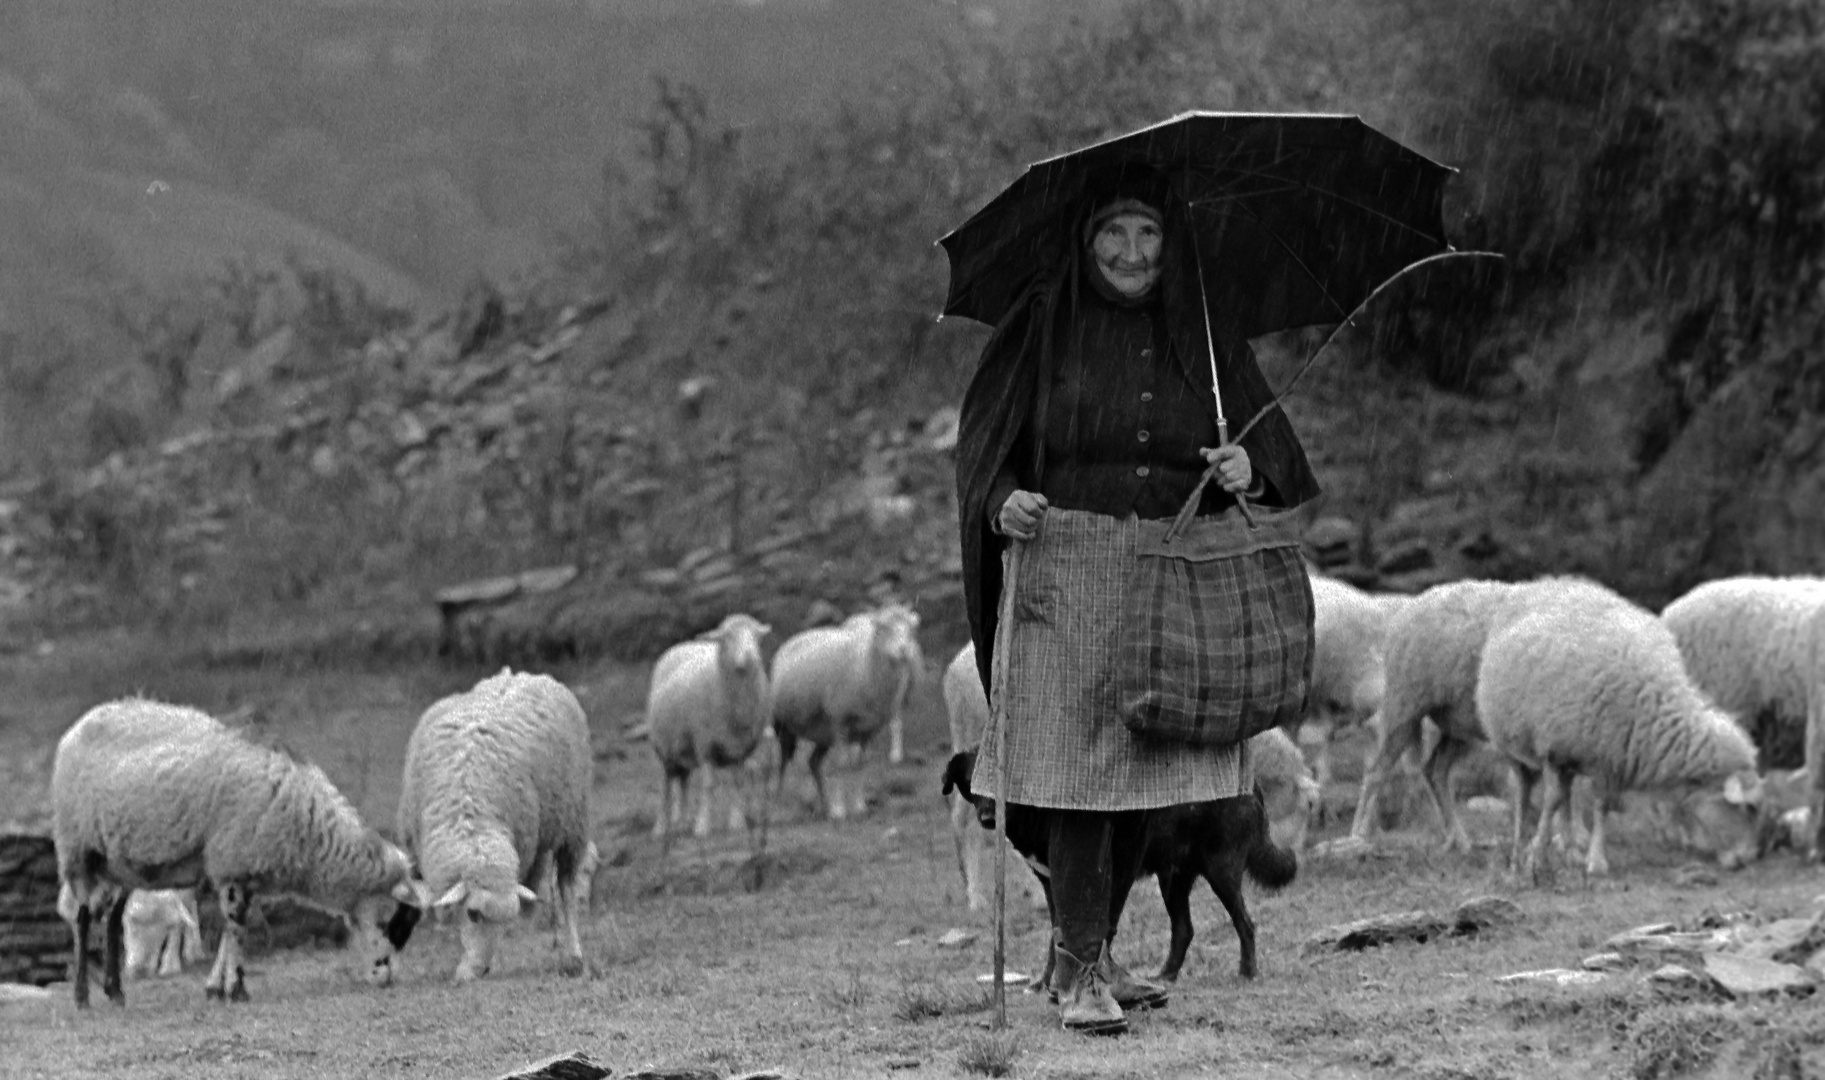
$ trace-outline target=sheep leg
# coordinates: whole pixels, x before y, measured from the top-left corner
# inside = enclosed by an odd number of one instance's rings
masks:
[[[807,759],[808,768],[813,778],[819,814],[832,820],[841,820],[844,816],[844,809],[838,792],[839,798],[833,802],[828,791],[823,773],[823,763],[831,748],[827,745],[815,745]]]
[[[1469,742],[1446,735],[1442,735],[1425,763],[1423,773],[1445,833],[1445,850],[1469,853],[1474,847],[1461,818],[1456,814],[1454,793],[1452,787],[1452,770],[1470,748]]]
[[[125,999],[122,981],[122,967],[124,948],[124,913],[132,891],[123,888],[118,890],[108,908],[104,933],[103,991],[106,998],[124,1006]]]
[[[715,766],[707,763],[699,771],[698,808],[692,834],[699,838],[708,836],[711,832],[714,797],[715,779],[718,771]]]
[[[897,709],[888,724],[890,742],[888,756],[889,764],[901,764],[904,759],[904,723],[902,715]]]
[[[1586,862],[1587,875],[1607,875],[1610,871],[1605,849],[1605,806],[1611,794],[1607,781],[1593,777],[1591,781],[1591,821],[1589,845]],[[1565,784],[1570,784],[1570,772],[1565,772]]]
[[[1517,874],[1521,870],[1524,844],[1526,812],[1532,797],[1533,789],[1538,780],[1538,772],[1518,761],[1510,761],[1510,770],[1513,781],[1512,788],[1513,808],[1511,816],[1512,823],[1510,853],[1510,866]]]
[[[669,769],[662,769],[659,805],[653,828],[653,836],[663,842],[669,840],[670,824],[674,794],[675,776]]]
[[[1377,736],[1375,748],[1367,757],[1356,810],[1350,834],[1354,839],[1367,840],[1374,821],[1378,798],[1392,766],[1415,744],[1418,733],[1418,717],[1407,718],[1393,723],[1386,723],[1379,712],[1368,721]]]
[[[967,910],[977,911],[986,906],[980,865],[985,833],[978,823],[974,805],[959,792],[953,792],[951,799],[950,817],[958,866],[964,882]]]
[[[1156,977],[1165,982],[1176,982],[1194,935],[1190,909],[1190,895],[1196,876],[1177,868],[1161,872],[1158,876],[1160,893],[1170,921],[1170,941],[1169,952]],[[1252,976],[1252,940],[1245,944],[1243,962]]]
[[[775,736],[779,749],[779,759],[777,775],[774,785],[776,794],[784,791],[785,773],[795,754],[798,737],[791,731],[782,727],[774,727]]]
[[[1803,856],[1810,862],[1816,862],[1825,857],[1825,656],[1820,656],[1820,682],[1815,687],[1809,707],[1805,741],[1805,760],[1808,773],[1808,793],[1807,804],[1809,815],[1806,825],[1809,841]]]
[[[581,976],[585,969],[579,930],[579,910],[582,891],[581,872],[583,857],[581,852],[571,854],[568,859],[558,858],[556,868],[557,912],[564,925],[564,931],[568,939],[565,955],[560,962],[560,973],[566,976]]]
[[[75,1004],[79,1009],[89,1007],[90,985],[88,965],[90,932],[92,920],[91,896],[87,889],[78,893],[80,899],[75,918],[74,935],[75,954],[71,966],[74,1000]]]
[[[249,898],[246,889],[237,883],[230,883],[217,890],[225,923],[214,967],[205,985],[206,998],[215,1000],[246,1001],[248,996],[244,983],[243,943]]]
[[[1549,764],[1541,770],[1541,808],[1539,822],[1529,848],[1524,873],[1538,885],[1546,866],[1546,851],[1554,817],[1559,812],[1560,802],[1568,794],[1563,784],[1568,777],[1561,774],[1561,770]]]
[[[1317,801],[1316,811],[1317,823],[1321,828],[1329,823],[1329,806],[1322,793],[1329,791],[1334,777],[1334,767],[1332,761],[1332,745],[1336,730],[1335,726],[1327,724],[1322,731],[1322,740],[1319,744],[1313,766],[1315,780],[1319,787],[1320,796]]]

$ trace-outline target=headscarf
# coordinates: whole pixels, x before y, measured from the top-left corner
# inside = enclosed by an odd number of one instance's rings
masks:
[[[1002,577],[997,538],[989,529],[985,507],[995,479],[1029,416],[1045,417],[1059,349],[1077,309],[1088,246],[1066,240],[1058,265],[1037,277],[1018,298],[989,339],[962,404],[957,451],[957,481],[965,602],[981,680],[988,693]],[[1168,347],[1196,385],[1207,385],[1210,377],[1204,309],[1188,209],[1161,174],[1130,169],[1087,179],[1085,195],[1071,221],[1084,223],[1063,233],[1068,238],[1081,238],[1099,211],[1126,197],[1160,209],[1164,239],[1159,294],[1164,316],[1159,322]],[[1320,490],[1303,449],[1282,409],[1270,410],[1243,441],[1255,471],[1267,478],[1288,509],[1315,497]],[[1227,414],[1237,429],[1274,397],[1247,343],[1224,324],[1218,295],[1208,328]],[[1043,476],[1044,432],[1034,432],[1034,460],[1022,471],[1029,477]]]

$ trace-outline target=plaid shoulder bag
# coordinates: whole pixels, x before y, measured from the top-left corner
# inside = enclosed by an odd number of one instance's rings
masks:
[[[1233,744],[1297,717],[1304,707],[1313,665],[1314,605],[1311,587],[1299,550],[1299,533],[1293,512],[1238,505],[1214,516],[1194,516],[1205,486],[1216,473],[1213,462],[1175,520],[1140,521],[1136,562],[1131,570],[1117,634],[1117,672],[1123,721],[1139,737],[1207,745]]]

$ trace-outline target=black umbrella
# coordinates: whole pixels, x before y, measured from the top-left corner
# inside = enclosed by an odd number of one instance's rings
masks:
[[[1218,317],[1246,338],[1300,326],[1342,323],[1380,284],[1414,262],[1452,250],[1445,239],[1441,211],[1443,185],[1455,170],[1424,157],[1349,115],[1186,112],[1153,126],[1035,163],[977,213],[939,241],[950,259],[950,289],[943,312],[996,325],[1038,273],[1063,258],[1090,177],[1138,165],[1166,176],[1189,210],[1199,266],[1209,274],[1208,300]]]

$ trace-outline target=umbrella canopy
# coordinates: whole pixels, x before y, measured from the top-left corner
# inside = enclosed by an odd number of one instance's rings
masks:
[[[996,325],[1037,275],[1066,255],[1091,178],[1134,165],[1163,175],[1186,206],[1200,266],[1210,278],[1206,299],[1213,314],[1246,338],[1294,327],[1342,322],[1381,283],[1414,262],[1452,249],[1444,237],[1441,208],[1444,182],[1454,173],[1348,115],[1193,112],[1037,163],[941,241],[950,262],[950,286],[944,312]]]

